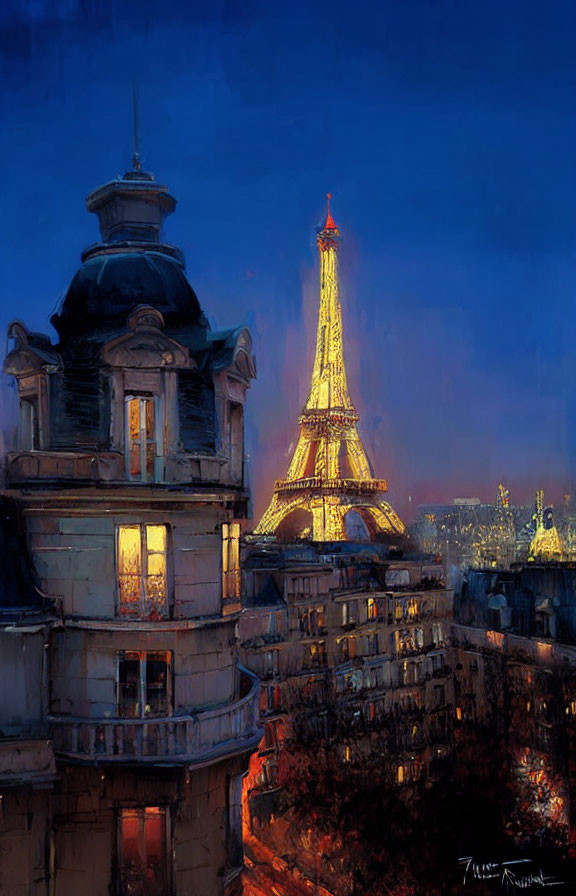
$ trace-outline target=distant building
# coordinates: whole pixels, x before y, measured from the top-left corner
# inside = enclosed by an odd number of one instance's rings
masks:
[[[283,738],[299,729],[306,734],[340,741],[343,761],[351,761],[358,727],[377,728],[392,719],[392,732],[386,762],[390,776],[401,785],[427,776],[450,751],[453,706],[452,669],[449,659],[449,634],[452,616],[452,591],[443,584],[443,567],[432,559],[404,557],[385,548],[363,544],[253,545],[248,546],[244,567],[245,607],[240,626],[243,660],[262,680],[261,709],[265,730],[256,779],[249,780],[251,809],[257,816],[260,798],[278,786],[276,771]]]
[[[486,568],[507,567],[519,557],[522,527],[528,525],[532,534],[532,513],[530,508],[515,508],[510,505],[508,492],[501,484],[496,504],[482,504],[478,498],[455,498],[452,504],[432,504],[419,506],[417,520],[409,528],[410,533],[416,543],[423,549],[443,557],[449,583],[458,590],[464,571],[469,568]]]
[[[254,370],[248,331],[211,332],[186,275],[181,251],[163,242],[161,225],[177,204],[167,189],[142,170],[136,157],[132,171],[90,193],[86,205],[99,216],[102,242],[88,248],[53,321],[59,343],[14,322],[4,369],[17,380],[20,412],[18,443],[6,458],[7,506],[13,507],[1,528],[0,674],[8,692],[0,704],[0,784],[3,797],[0,815],[0,890],[4,893],[154,896],[241,893],[241,781],[258,740],[258,680],[239,666],[236,634],[240,608],[239,539],[248,501],[244,483],[243,404]],[[25,521],[18,541],[18,520]]]
[[[546,564],[533,561],[510,569],[470,570],[464,578],[461,594],[456,598],[454,623],[452,630],[455,696],[455,725],[456,751],[467,729],[475,733],[475,725],[488,726],[496,763],[504,756],[510,758],[517,806],[510,812],[509,829],[518,845],[528,848],[547,846],[576,853],[576,765],[574,761],[576,742],[576,568],[567,564]]]

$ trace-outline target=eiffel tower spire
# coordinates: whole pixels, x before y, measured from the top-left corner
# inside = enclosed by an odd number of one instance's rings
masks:
[[[382,497],[388,488],[385,480],[373,478],[369,463],[357,429],[358,415],[349,394],[343,352],[342,317],[339,297],[338,258],[340,235],[330,209],[331,195],[327,194],[328,204],[324,224],[317,230],[317,243],[320,259],[320,299],[315,357],[309,394],[299,419],[300,436],[285,479],[275,481],[272,501],[255,530],[255,534],[274,534],[285,529],[288,535],[296,535],[302,532],[303,512],[311,519],[311,534],[314,541],[346,541],[345,516],[352,509],[362,516],[371,534],[383,533],[400,536],[406,529],[392,508]]]

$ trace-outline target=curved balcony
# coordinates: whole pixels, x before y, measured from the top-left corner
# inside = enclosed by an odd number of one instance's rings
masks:
[[[241,667],[242,684],[249,687],[248,693],[236,702],[214,709],[188,715],[174,715],[162,718],[122,719],[92,719],[69,716],[50,716],[54,750],[57,755],[79,762],[94,764],[135,764],[143,763],[151,765],[205,765],[229,755],[234,755],[256,747],[262,735],[259,725],[259,679],[252,673]]]

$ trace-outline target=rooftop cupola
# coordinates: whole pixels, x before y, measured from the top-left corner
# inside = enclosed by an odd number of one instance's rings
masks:
[[[98,214],[102,241],[107,244],[125,243],[133,241],[160,244],[164,220],[176,208],[176,200],[168,191],[167,187],[156,182],[153,174],[142,170],[138,153],[134,153],[132,170],[94,190],[87,197],[86,203],[88,211]]]

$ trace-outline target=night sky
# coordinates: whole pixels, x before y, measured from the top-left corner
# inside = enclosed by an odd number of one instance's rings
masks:
[[[322,221],[325,191],[333,192],[333,212],[342,232],[342,296],[349,381],[375,474],[388,478],[391,502],[410,519],[418,503],[472,494],[493,501],[499,480],[508,484],[514,504],[531,500],[536,486],[547,488],[546,499],[558,501],[576,478],[576,3],[572,0],[348,0],[276,3],[271,0],[139,0],[2,0],[0,146],[1,192],[0,329],[19,316],[33,329],[52,332],[48,323],[79,263],[80,250],[97,239],[97,220],[84,210],[86,192],[129,168],[132,149],[131,90],[134,77],[140,82],[142,163],[180,200],[165,237],[185,250],[189,278],[215,327],[248,323],[254,336],[258,375],[249,398],[248,445],[256,513],[267,503],[273,478],[285,472],[311,370],[317,298],[315,227]]]

